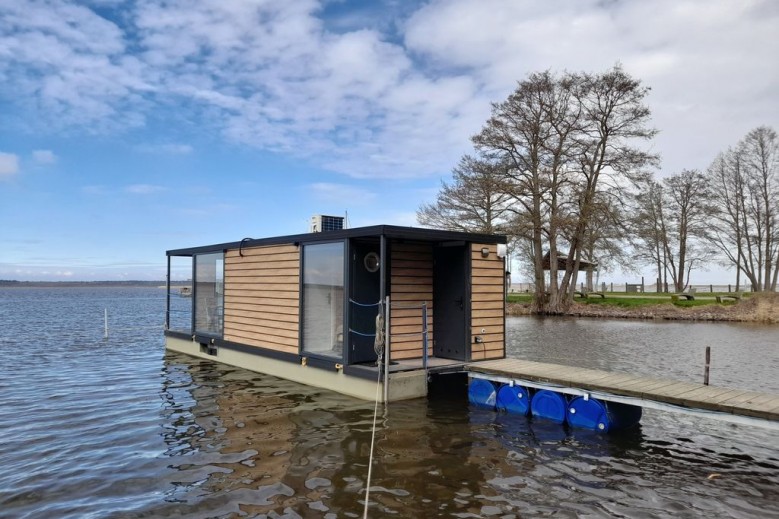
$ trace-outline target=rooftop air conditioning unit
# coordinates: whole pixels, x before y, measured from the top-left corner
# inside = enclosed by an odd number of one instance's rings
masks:
[[[344,228],[344,217],[338,216],[315,215],[311,217],[310,226],[310,232],[320,232],[336,230],[340,230]]]

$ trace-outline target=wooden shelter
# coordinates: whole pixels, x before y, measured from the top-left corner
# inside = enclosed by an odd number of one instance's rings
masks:
[[[557,271],[566,271],[569,262],[567,254],[559,253],[557,255]],[[584,261],[586,260],[580,260],[579,271],[598,270],[598,264],[594,262]],[[551,269],[551,253],[547,252],[542,259],[542,268],[547,271]]]

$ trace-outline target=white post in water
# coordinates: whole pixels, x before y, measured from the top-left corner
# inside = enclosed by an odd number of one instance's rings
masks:
[[[108,321],[108,316],[107,307],[104,311],[104,337],[106,340],[109,336]]]

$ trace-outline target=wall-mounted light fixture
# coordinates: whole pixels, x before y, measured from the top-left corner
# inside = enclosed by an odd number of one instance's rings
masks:
[[[485,247],[484,246],[481,250],[481,254],[483,258],[487,258],[489,255],[489,248]]]

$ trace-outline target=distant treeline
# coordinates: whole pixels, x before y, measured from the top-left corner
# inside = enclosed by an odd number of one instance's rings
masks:
[[[132,280],[124,281],[30,281],[0,280],[0,287],[161,287],[166,285],[166,280],[153,281]],[[192,282],[184,281],[173,281],[170,286],[189,286]]]

